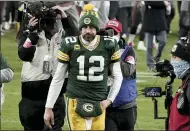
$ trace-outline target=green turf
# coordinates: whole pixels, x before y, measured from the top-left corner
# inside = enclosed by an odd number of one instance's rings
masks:
[[[15,39],[16,35],[16,31],[14,30],[10,30],[10,31],[6,33],[6,35],[2,37],[1,42],[1,50],[3,54],[4,55],[5,55],[9,63],[14,70],[15,71],[15,75],[13,81],[7,84],[5,84],[5,88],[4,89],[6,96],[5,102],[3,106],[1,124],[1,129],[4,130],[19,130],[23,129],[19,121],[18,112],[18,104],[21,98],[20,85],[20,74],[22,66],[22,62],[19,59],[17,53],[17,45]],[[148,82],[141,83],[137,83],[137,87],[139,95],[137,99],[138,107],[138,115],[137,122],[136,127],[135,125],[136,130],[159,130],[164,129],[164,120],[162,119],[157,120],[153,119],[153,104],[151,100],[151,98],[146,98],[142,95],[141,94],[141,90],[145,88],[143,87],[154,86],[159,86],[164,87],[165,83],[167,80],[167,78],[153,78],[155,77],[143,78],[139,77],[138,79],[145,80]],[[169,51],[171,50],[173,44],[175,44],[177,39],[178,25],[178,16],[175,16],[175,18],[173,21],[171,26],[172,28],[173,33],[168,35],[168,41],[163,53],[162,59],[170,59],[170,55]],[[137,67],[137,72],[145,72],[146,70],[146,65],[145,60],[146,62],[145,52],[141,51],[137,51],[138,60]],[[166,111],[164,108],[164,97],[158,99],[159,109],[159,116],[166,116]],[[173,91],[175,93],[176,89],[179,85],[180,81],[176,79],[173,85],[174,86]],[[63,129],[67,129],[67,128],[66,124]],[[176,9],[176,13],[177,15],[177,11]]]

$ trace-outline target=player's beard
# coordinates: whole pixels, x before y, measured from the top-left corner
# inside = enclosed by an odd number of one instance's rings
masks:
[[[96,35],[87,33],[88,34],[83,35],[83,39],[87,41],[88,42],[89,42],[93,41]]]

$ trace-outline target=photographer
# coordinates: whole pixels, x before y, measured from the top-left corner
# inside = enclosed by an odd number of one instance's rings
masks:
[[[23,61],[23,65],[21,75],[21,84],[22,98],[19,104],[19,112],[20,120],[25,130],[51,130],[46,126],[44,125],[44,121],[43,117],[44,113],[46,100],[50,84],[54,75],[58,62],[56,58],[57,52],[60,45],[61,40],[64,35],[63,27],[66,25],[67,29],[72,28],[69,24],[69,19],[61,8],[60,6],[53,6],[49,4],[44,6],[42,2],[32,2],[28,7],[27,17],[23,21],[19,32],[17,36],[18,46],[18,52],[19,58]],[[55,122],[52,130],[60,130],[64,123],[65,113],[65,104],[63,95],[65,88],[61,88],[63,89],[60,94],[53,109],[55,117]],[[67,82],[65,82],[63,86],[64,87],[66,86]],[[67,30],[64,31],[67,32]]]
[[[108,131],[128,130],[132,131],[134,130],[134,126],[136,122],[137,112],[136,99],[137,95],[136,86],[136,57],[134,49],[130,46],[124,46],[127,45],[125,42],[121,37],[122,28],[122,24],[119,21],[115,20],[110,20],[106,25],[106,29],[108,33],[110,29],[114,30],[113,38],[118,42],[121,51],[123,52],[121,56],[121,62],[120,60],[121,70],[123,75],[123,79],[121,87],[119,92],[111,106],[106,109],[106,121],[105,130]],[[109,78],[108,82],[108,86],[110,86],[111,88],[112,82],[112,78]]]
[[[173,46],[171,53],[172,55],[171,59],[171,63],[174,69],[174,72],[177,78],[182,80],[182,84],[179,88],[174,98],[170,107],[171,112],[170,110],[169,125],[169,130],[178,131],[182,130],[185,131],[189,131],[190,129],[190,54],[189,54],[190,52],[187,51],[181,43],[177,43],[177,44]]]

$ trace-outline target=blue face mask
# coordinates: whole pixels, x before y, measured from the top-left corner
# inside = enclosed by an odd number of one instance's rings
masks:
[[[177,61],[173,59],[172,58],[171,63],[174,69],[174,72],[176,76],[178,79],[182,79],[185,75],[187,70],[190,69],[190,63],[184,60],[178,61]]]

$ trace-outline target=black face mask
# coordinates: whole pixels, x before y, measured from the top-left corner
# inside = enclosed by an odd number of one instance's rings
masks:
[[[41,19],[39,23],[39,28],[40,30],[44,30],[46,32],[52,32],[50,31],[54,29],[54,24],[56,20],[54,19]]]
[[[44,30],[45,34],[48,34],[48,38],[50,38],[56,34],[59,30],[59,29],[63,29],[63,28],[62,24],[61,19],[42,19],[41,23],[40,21],[41,29],[42,30]]]
[[[53,30],[51,32],[52,36],[53,35],[58,32],[59,32],[60,29],[63,29],[63,25],[62,24],[61,19],[57,19],[54,24]]]

